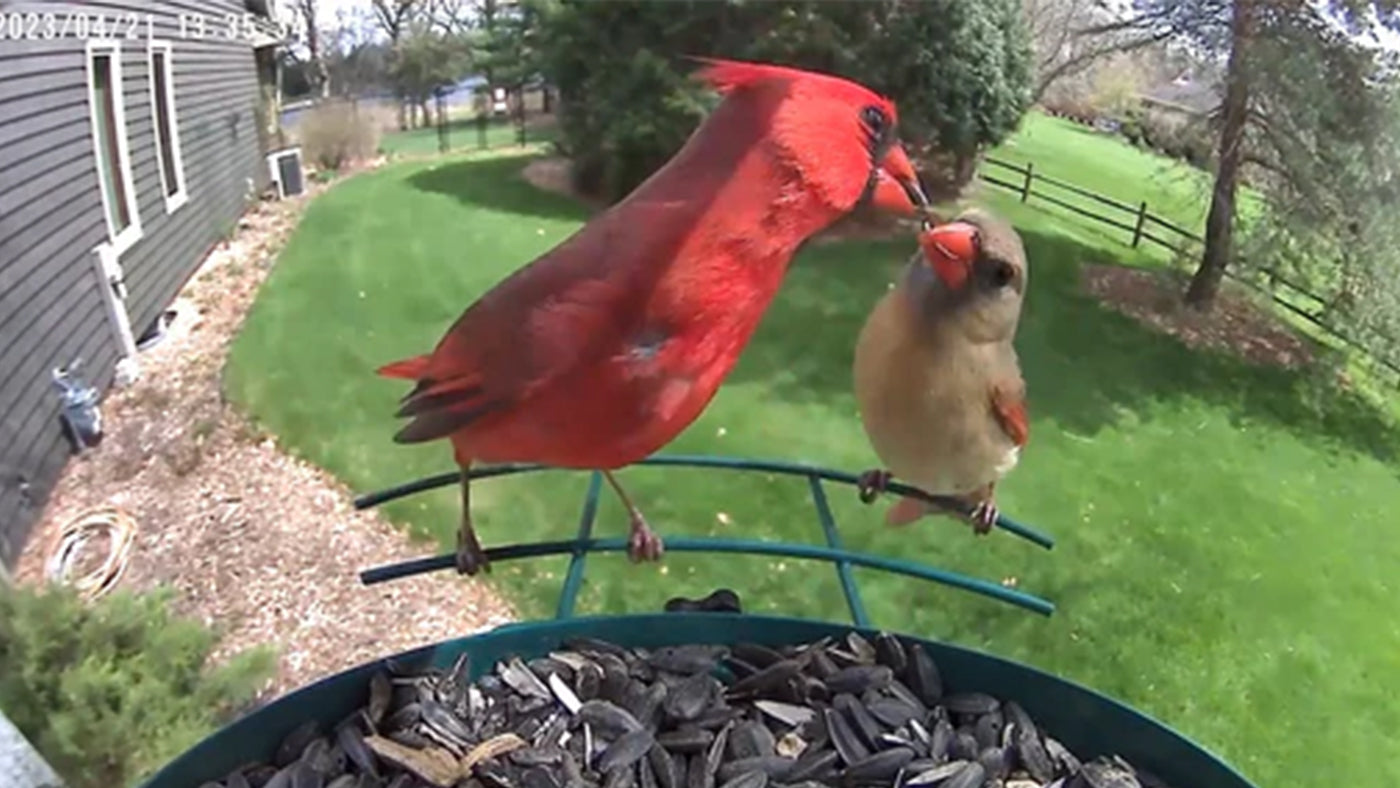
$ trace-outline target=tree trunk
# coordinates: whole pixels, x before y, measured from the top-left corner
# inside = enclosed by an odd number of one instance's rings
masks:
[[[1249,94],[1246,53],[1251,26],[1251,0],[1235,0],[1231,26],[1232,45],[1227,68],[1227,82],[1218,150],[1218,166],[1207,221],[1203,257],[1183,298],[1187,306],[1205,312],[1212,308],[1232,255],[1237,186],[1243,154],[1243,140],[1247,117]]]

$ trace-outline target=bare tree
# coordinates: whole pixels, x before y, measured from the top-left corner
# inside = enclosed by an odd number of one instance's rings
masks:
[[[448,35],[460,34],[472,28],[474,23],[474,0],[429,0],[426,11],[430,26]]]
[[[419,0],[371,0],[374,13],[378,23],[390,40],[390,51],[398,55],[401,42],[405,36],[418,8]],[[400,90],[398,101],[398,122],[401,129],[408,128],[410,119],[408,115],[409,109]]]
[[[325,61],[317,0],[294,0],[294,9],[302,21],[308,54],[313,91],[323,98],[330,94],[329,74]]]
[[[1271,207],[1291,217],[1290,231],[1337,232],[1339,211],[1325,211],[1329,203],[1343,205],[1356,200],[1360,180],[1376,177],[1369,166],[1355,163],[1369,161],[1385,136],[1385,124],[1393,120],[1389,99],[1394,77],[1381,55],[1358,43],[1357,33],[1381,24],[1391,31],[1400,30],[1400,0],[1330,0],[1325,4],[1308,0],[1133,0],[1133,12],[1100,28],[1128,36],[1130,40],[1176,38],[1224,66],[1225,97],[1215,116],[1217,157],[1201,259],[1184,297],[1187,306],[1210,310],[1234,255],[1238,185],[1242,166],[1248,162],[1271,173],[1265,196]],[[1336,173],[1344,173],[1352,180],[1337,182]]]
[[[420,5],[419,0],[372,0],[372,7],[380,26],[389,38],[391,46],[397,44],[403,36]]]
[[[1032,97],[1039,102],[1056,83],[1085,73],[1103,59],[1114,54],[1138,51],[1170,39],[1178,32],[1170,29],[1150,28],[1134,22],[1135,17],[1124,17],[1102,0],[1023,0],[1025,19],[1035,53],[1035,79]]]

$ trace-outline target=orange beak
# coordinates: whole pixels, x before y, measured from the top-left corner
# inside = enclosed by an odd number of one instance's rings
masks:
[[[915,171],[904,149],[897,143],[892,145],[877,168],[876,173],[877,180],[871,199],[873,205],[883,210],[905,216],[919,215],[928,205],[928,200],[922,189]]]
[[[925,257],[935,273],[950,290],[958,290],[966,283],[979,252],[980,241],[977,227],[965,222],[951,222],[926,230],[920,234],[919,241]]]

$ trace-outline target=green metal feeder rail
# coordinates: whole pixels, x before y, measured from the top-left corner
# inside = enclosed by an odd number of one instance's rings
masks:
[[[845,472],[793,462],[696,455],[655,455],[636,464],[642,465],[724,469],[804,477],[807,481],[816,518],[824,534],[826,546],[806,544],[722,538],[668,537],[665,542],[667,551],[724,553],[777,556],[834,563],[851,618],[858,628],[871,626],[851,569],[856,566],[877,569],[963,589],[1048,616],[1054,612],[1054,605],[1045,599],[992,582],[911,561],[845,550],[824,486],[827,481],[857,487],[860,477]],[[560,619],[573,617],[589,553],[626,551],[628,542],[623,537],[597,538],[592,536],[602,485],[602,473],[593,470],[586,489],[576,539],[508,545],[484,550],[491,562],[569,553],[571,560],[562,585],[556,615]],[[422,573],[456,567],[453,553],[370,568],[361,573],[362,584],[369,585]],[[355,508],[361,510],[413,494],[460,483],[461,471],[436,475],[356,498]],[[995,524],[998,528],[1049,550],[1054,546],[1052,537],[1000,515]],[[472,469],[467,476],[474,480],[559,468],[535,464],[506,464]],[[886,485],[890,493],[915,497],[937,505],[965,511],[965,504],[896,482]]]

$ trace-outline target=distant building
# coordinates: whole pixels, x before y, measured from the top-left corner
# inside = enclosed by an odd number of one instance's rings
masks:
[[[210,248],[233,227],[249,199],[271,180],[264,156],[276,103],[264,107],[259,97],[276,94],[276,49],[283,41],[272,0],[115,0],[103,4],[23,1],[4,4],[5,36],[0,51],[0,235],[0,533],[0,563],[12,566],[69,454],[50,372],[82,358],[81,377],[104,392],[118,373],[137,373],[137,340],[156,323]]]
[[[1209,116],[1221,102],[1221,97],[1217,84],[1184,72],[1171,81],[1148,88],[1139,94],[1139,99],[1148,115],[1170,124],[1182,124]]]

